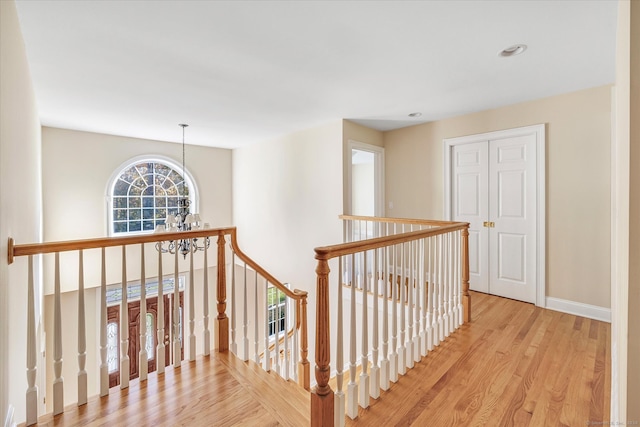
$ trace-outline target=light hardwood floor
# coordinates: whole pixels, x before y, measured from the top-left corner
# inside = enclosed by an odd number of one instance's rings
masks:
[[[443,342],[377,400],[372,399],[369,409],[360,409],[358,419],[346,421],[348,426],[576,426],[609,424],[610,382],[610,324],[539,308],[530,304],[472,292],[472,323],[464,325]]]
[[[347,426],[585,426],[589,420],[593,426],[609,421],[610,379],[610,324],[538,308],[533,305],[472,292],[472,322],[461,327],[397,382],[367,409],[360,409],[357,420],[347,419]],[[70,407],[62,416],[42,418],[41,426],[277,426],[309,426],[309,394],[296,385],[266,373],[252,363],[246,364],[225,352],[184,364],[179,370],[168,369],[164,376],[150,375],[149,380],[141,385],[135,379],[128,390],[113,389],[108,398],[95,398],[83,407]]]
[[[89,403],[81,407],[73,406],[66,408],[64,413],[55,417],[49,415],[41,418],[38,426],[258,426],[302,426],[309,425],[310,402],[309,393],[294,383],[287,382],[273,374],[266,373],[252,362],[244,363],[230,353],[216,353],[207,358],[201,356],[194,362],[184,362],[179,369],[168,368],[164,375],[151,374],[146,382],[132,381],[130,387],[122,391],[117,388],[112,389],[108,397],[90,399]]]

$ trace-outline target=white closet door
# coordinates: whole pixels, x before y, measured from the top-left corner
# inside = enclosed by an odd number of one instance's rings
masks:
[[[489,218],[488,187],[488,160],[487,141],[472,143],[454,146],[452,156],[452,208],[455,221],[469,222],[469,276],[470,289],[487,293],[489,292],[489,271],[488,240],[489,230],[482,225]]]
[[[489,250],[490,256],[489,293],[528,302],[536,303],[536,182],[536,141],[535,133],[489,141],[489,219],[494,225],[489,232]]]
[[[544,306],[544,184],[544,126],[536,125],[527,127],[448,139],[444,141],[445,149],[445,216],[455,221],[470,222],[469,251],[470,289],[532,303]]]

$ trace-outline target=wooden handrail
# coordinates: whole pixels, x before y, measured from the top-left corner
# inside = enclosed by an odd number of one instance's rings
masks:
[[[102,248],[145,243],[154,243],[166,241],[231,235],[231,245],[236,255],[288,296],[296,300],[300,300],[308,294],[302,290],[291,291],[284,285],[244,253],[238,246],[237,239],[236,227],[221,227],[223,228],[201,229],[188,231],[155,233],[143,235],[98,238],[75,240],[24,244],[16,245],[13,239],[9,237],[8,248],[8,263],[12,264],[15,257],[50,253]]]
[[[85,249],[93,249],[136,244],[188,239],[203,237],[208,237],[224,235],[231,235],[237,227],[223,227],[225,228],[202,229],[180,232],[168,232],[120,237],[111,237],[64,241],[24,244],[16,245],[11,237],[9,242],[8,261],[10,265],[13,261],[13,258],[21,256],[70,251]]]
[[[307,297],[308,292],[295,289],[293,292],[248,256],[238,247],[236,235],[236,228],[234,227],[231,233],[231,243],[234,253],[244,262],[260,275],[268,280],[268,282],[274,285],[287,296],[295,300],[300,300]]]
[[[347,215],[339,215],[339,219],[344,220],[352,220],[374,222],[379,222],[397,224],[410,224],[414,225],[437,226],[447,225],[451,224],[451,221],[435,220],[408,218],[377,217],[367,216]]]
[[[426,229],[363,240],[322,247],[318,247],[313,250],[316,252],[315,258],[318,260],[327,260],[341,256],[353,254],[402,243],[447,233],[460,230],[468,229],[470,223],[460,222],[449,222],[445,225],[430,229]]]

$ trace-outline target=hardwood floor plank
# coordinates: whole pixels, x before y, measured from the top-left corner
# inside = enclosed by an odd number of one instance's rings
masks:
[[[473,292],[472,297],[474,303],[472,323],[463,326],[405,375],[366,410],[360,409],[357,420],[346,419],[346,426],[392,425],[399,426],[571,426],[584,425],[588,419],[603,420],[608,417],[610,366],[609,336],[610,325],[592,320],[539,308],[529,304]]]
[[[183,362],[179,369],[168,368],[164,375],[150,375],[148,380],[141,383],[137,380],[131,381],[129,388],[124,390],[112,389],[108,397],[102,398],[94,397],[83,407],[69,406],[62,415],[54,417],[48,415],[40,418],[38,426],[192,426],[297,426],[309,424],[309,394],[297,385],[290,384],[263,371],[252,362],[246,363],[227,353],[217,353],[208,357],[200,357],[194,362]]]

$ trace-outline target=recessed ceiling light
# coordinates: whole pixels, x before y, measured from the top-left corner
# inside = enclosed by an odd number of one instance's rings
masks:
[[[523,44],[518,44],[514,45],[504,49],[498,53],[498,56],[505,57],[509,57],[521,54],[522,53],[527,49],[527,45]]]
[[[420,112],[414,112],[407,115],[410,117],[414,117],[412,118],[419,117],[423,114]]]

